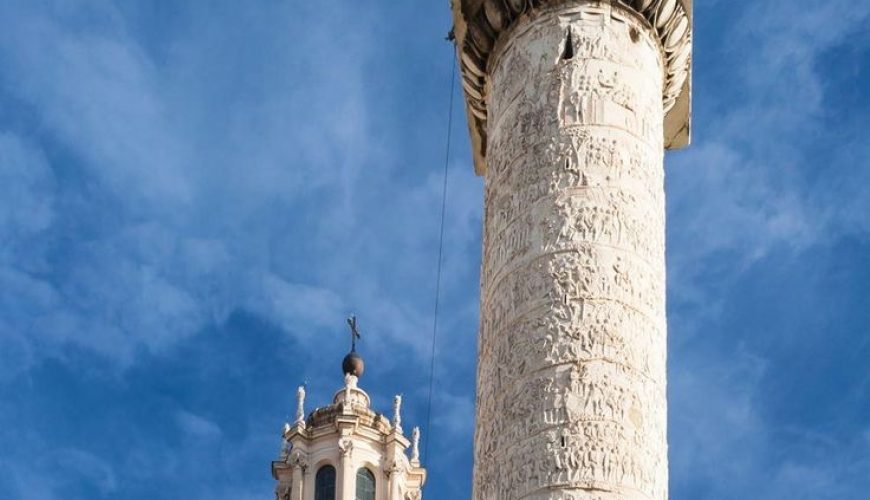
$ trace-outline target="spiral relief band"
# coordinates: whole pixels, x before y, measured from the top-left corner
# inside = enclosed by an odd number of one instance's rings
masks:
[[[464,0],[455,2],[456,30],[476,170],[485,180],[473,490],[473,500],[664,500],[668,499],[664,149],[678,147],[688,141],[691,52],[691,2],[675,0],[604,1],[598,0]]]

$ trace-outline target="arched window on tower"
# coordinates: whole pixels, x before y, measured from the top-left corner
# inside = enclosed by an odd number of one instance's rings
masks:
[[[372,472],[367,468],[361,468],[357,470],[356,481],[356,491],[355,500],[375,500],[375,478]]]
[[[314,500],[336,500],[335,492],[336,486],[336,471],[334,467],[330,465],[325,465],[318,469],[315,478],[315,491]]]

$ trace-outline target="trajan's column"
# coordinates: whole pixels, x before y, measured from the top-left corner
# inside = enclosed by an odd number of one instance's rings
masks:
[[[666,408],[665,216],[663,149],[687,146],[689,135],[692,0],[453,0],[455,31],[476,171],[485,178],[485,208],[473,499],[478,500],[544,499],[553,500],[664,500],[668,495]]]

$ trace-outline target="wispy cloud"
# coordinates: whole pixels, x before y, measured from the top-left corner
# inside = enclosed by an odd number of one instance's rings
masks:
[[[276,453],[280,418],[292,412],[294,385],[308,381],[311,406],[325,403],[340,380],[338,361],[346,349],[343,315],[359,313],[369,371],[363,383],[382,410],[396,391],[407,394],[409,424],[422,424],[426,406],[450,51],[442,40],[451,23],[446,5],[276,2],[241,7],[227,2],[154,4],[100,1],[74,6],[50,2],[7,2],[0,9],[0,284],[0,329],[0,397],[14,403],[0,408],[0,463],[12,476],[0,477],[0,497],[39,498],[153,497],[155,484],[172,486],[165,498],[246,498],[270,494],[267,462]],[[869,113],[853,80],[865,77],[869,7],[855,1],[781,0],[748,4],[713,2],[696,5],[695,145],[668,158],[673,498],[858,498],[866,489],[867,426],[858,421],[866,383],[836,400],[852,406],[829,430],[798,419],[785,422],[772,380],[795,392],[799,370],[779,353],[835,355],[818,347],[846,340],[859,355],[868,345],[835,330],[859,332],[862,289],[846,271],[833,283],[821,263],[860,258],[833,247],[848,239],[859,240],[854,255],[866,250],[870,205],[863,188],[870,179],[863,125]],[[466,495],[470,470],[482,184],[472,173],[463,128],[457,121],[450,170],[441,310],[433,412],[430,496]],[[771,297],[760,292],[783,282],[791,286],[776,305],[794,320],[759,322],[742,297]],[[792,281],[774,281],[770,261],[792,263],[804,273]],[[813,287],[825,287],[830,303],[808,327]],[[59,429],[40,420],[44,414],[80,429]],[[13,432],[24,427],[40,429],[41,437]],[[186,468],[191,461],[210,464],[209,470]],[[851,315],[829,305],[852,304]],[[776,337],[779,349],[758,341]],[[818,406],[836,404],[830,394]]]
[[[701,25],[697,30],[695,143],[690,150],[669,156],[669,284],[671,336],[671,388],[672,484],[675,495],[696,498],[860,498],[870,464],[856,457],[866,450],[866,443],[855,443],[843,433],[826,430],[827,443],[813,439],[811,417],[789,419],[808,423],[787,426],[776,405],[784,396],[770,397],[771,385],[780,384],[800,393],[801,369],[786,355],[800,350],[795,344],[817,345],[823,333],[809,330],[827,314],[825,306],[790,313],[808,319],[801,325],[787,318],[759,322],[741,296],[752,296],[777,284],[762,281],[772,261],[790,262],[802,279],[789,280],[804,286],[779,293],[784,304],[794,296],[813,304],[812,296],[839,293],[824,288],[825,259],[836,259],[835,250],[842,240],[866,233],[867,201],[849,186],[868,175],[862,160],[869,152],[864,139],[849,132],[853,122],[837,118],[844,104],[829,83],[840,68],[827,64],[830,58],[856,57],[847,53],[856,41],[868,47],[863,27],[870,16],[870,7],[849,2],[779,1],[746,5],[716,4],[713,9],[729,18],[716,41],[706,38]],[[784,306],[770,305],[768,315],[784,313]],[[850,109],[867,117],[867,107]],[[755,329],[772,323],[774,328]]]

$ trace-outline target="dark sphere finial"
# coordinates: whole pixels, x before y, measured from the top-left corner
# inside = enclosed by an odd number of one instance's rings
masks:
[[[349,374],[357,377],[361,377],[364,371],[364,367],[365,365],[362,357],[354,351],[352,351],[345,356],[342,362],[342,370],[345,375]]]

